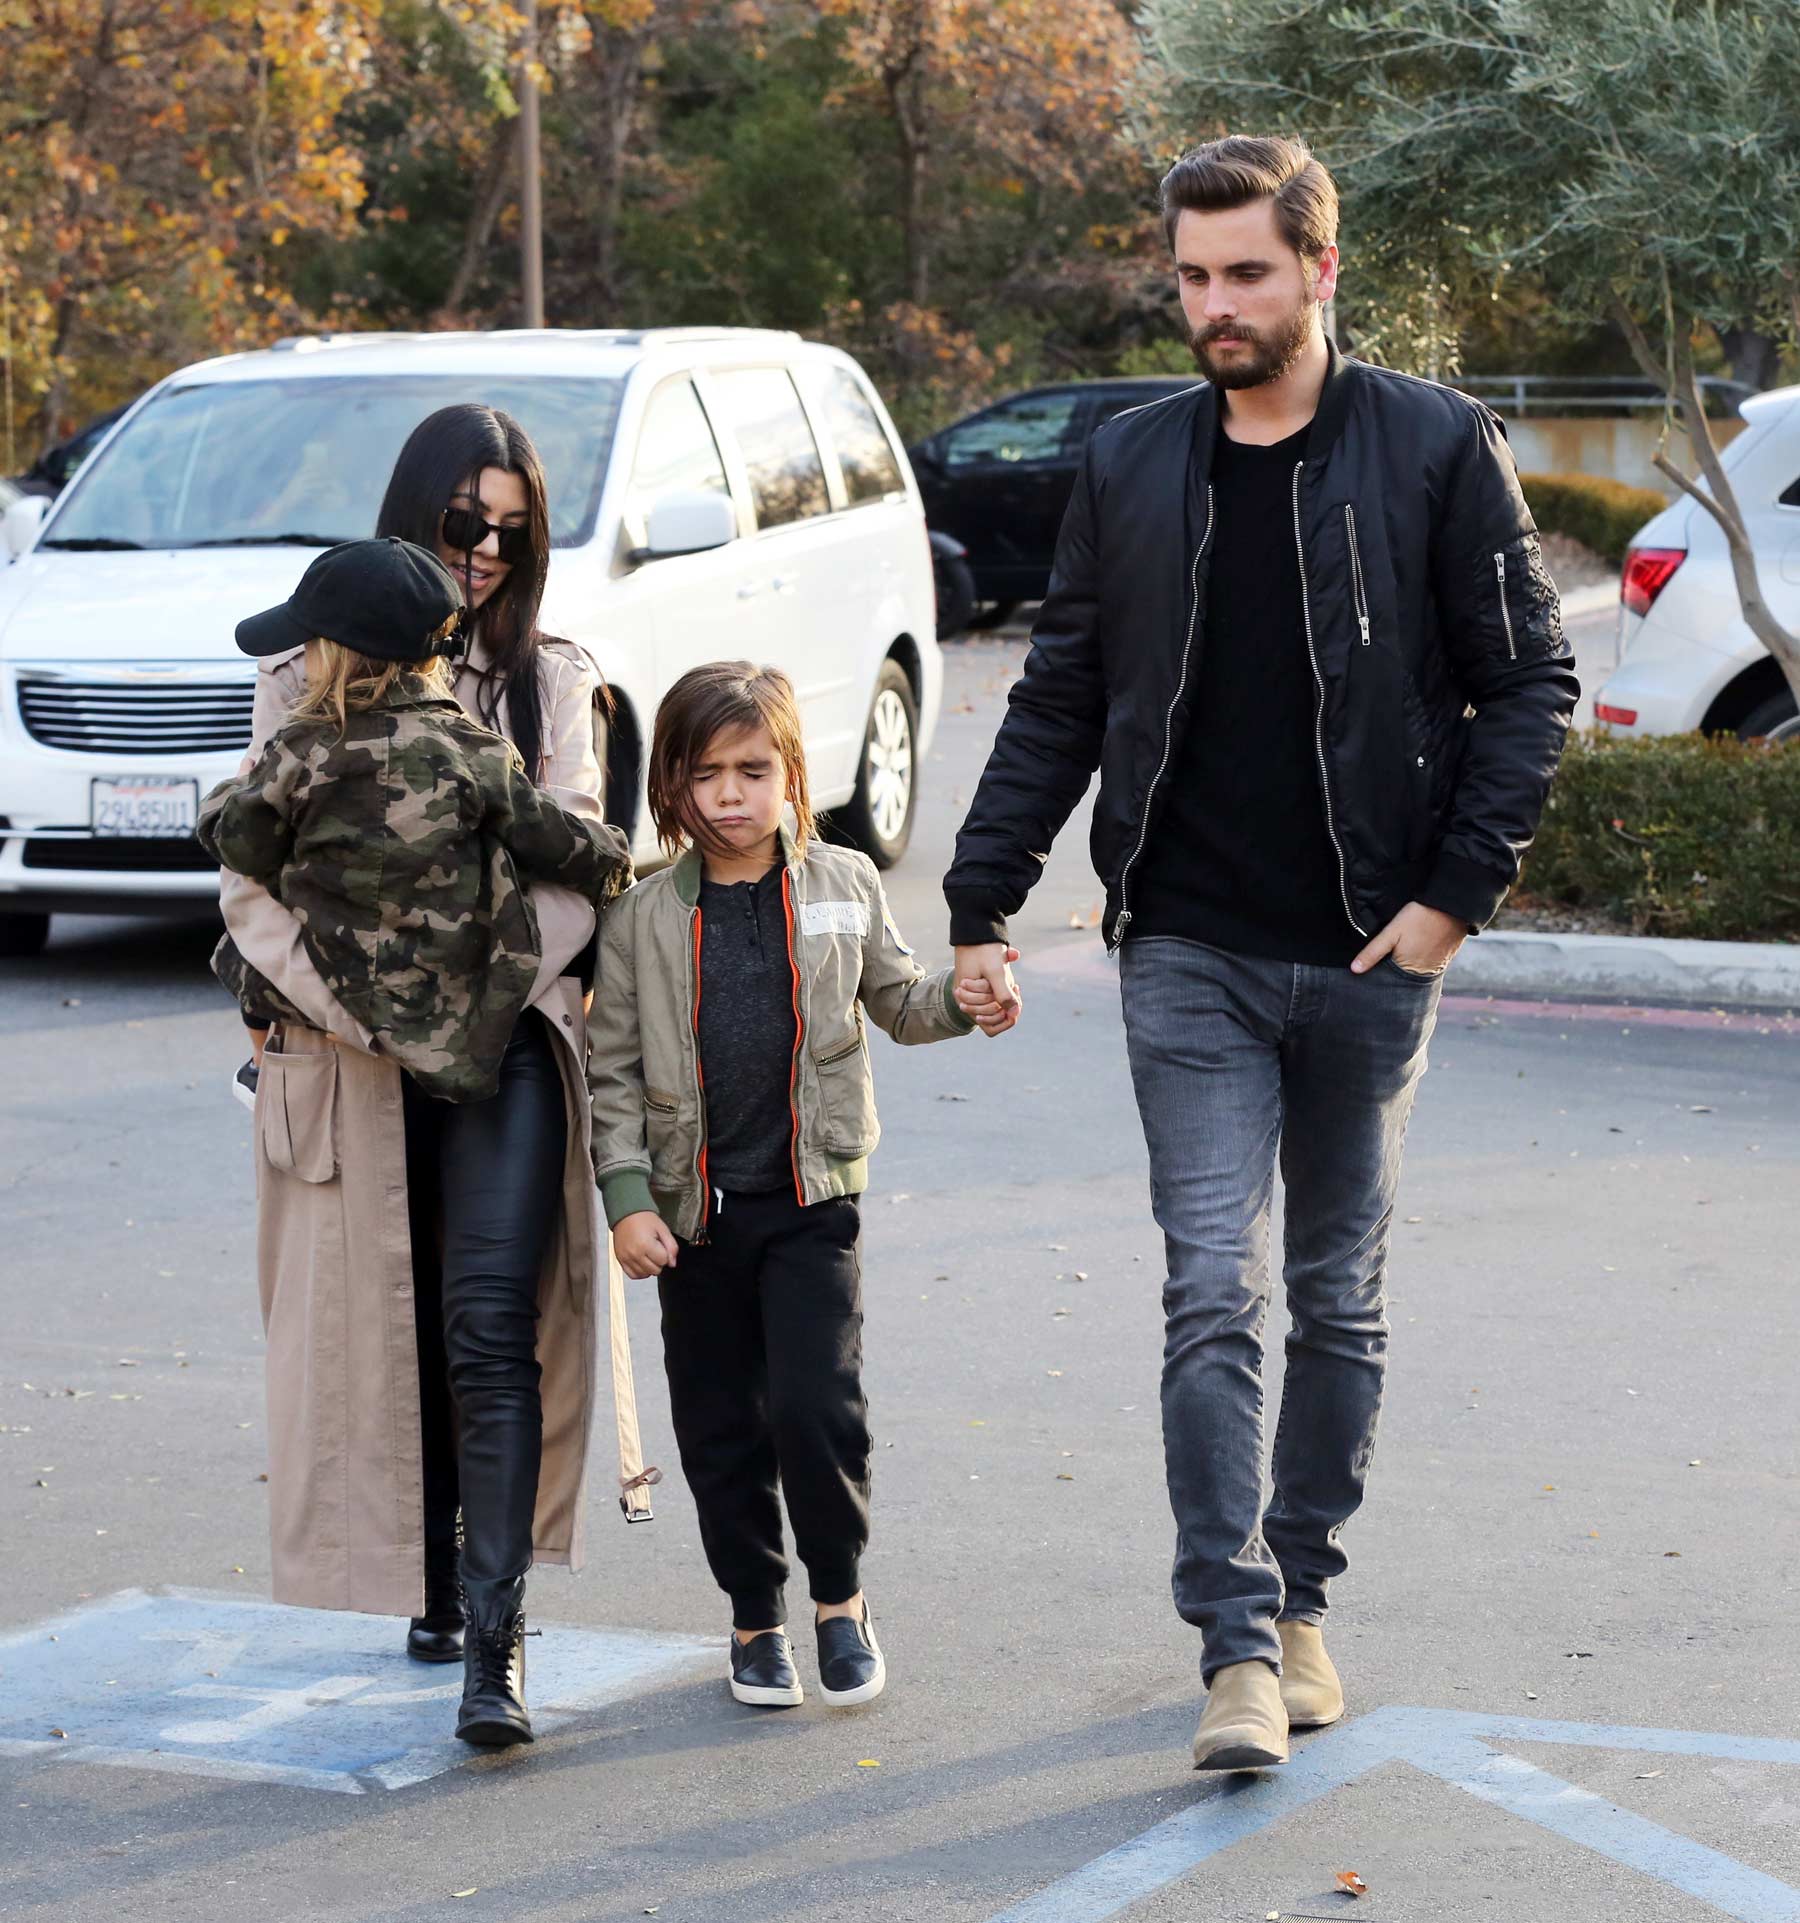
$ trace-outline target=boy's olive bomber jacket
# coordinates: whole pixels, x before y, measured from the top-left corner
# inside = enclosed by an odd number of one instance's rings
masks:
[[[598,979],[589,1025],[594,1164],[610,1225],[635,1212],[655,1209],[679,1239],[704,1240],[713,1207],[706,1166],[705,1109],[697,1042],[701,944],[701,859],[692,849],[621,896],[603,915]],[[927,974],[900,940],[874,863],[861,853],[813,841],[800,848],[782,831],[783,883],[798,1029],[790,1087],[791,1155],[796,1193],[803,1205],[860,1192],[867,1186],[867,1160],[879,1137],[864,1013],[900,1043],[924,1043],[969,1033],[975,1024],[954,1003],[951,967]]]

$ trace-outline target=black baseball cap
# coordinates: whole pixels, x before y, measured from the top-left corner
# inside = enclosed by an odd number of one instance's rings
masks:
[[[312,560],[288,601],[243,620],[235,629],[237,645],[245,653],[259,658],[291,650],[318,636],[374,659],[416,663],[461,652],[460,619],[464,606],[463,590],[450,570],[430,551],[394,536],[345,542],[329,548]]]

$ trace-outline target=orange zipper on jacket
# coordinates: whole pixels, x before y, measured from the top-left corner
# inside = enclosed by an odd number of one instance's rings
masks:
[[[700,1045],[700,1009],[702,957],[702,912],[697,905],[693,912],[693,943],[694,993],[692,1023],[694,1037],[696,1078],[699,1092],[699,1144],[696,1168],[702,1191],[702,1211],[696,1241],[705,1241],[710,1215],[711,1189],[708,1177],[708,1157],[703,1064]]]
[[[797,1086],[803,1037],[803,1018],[801,1008],[801,981],[797,957],[790,871],[784,869],[782,887],[792,985],[793,1008],[795,1020],[795,1038],[790,1077],[790,1110],[791,1120],[790,1155],[798,1204],[804,1208],[806,1199],[798,1165],[799,1123],[797,1104]]]

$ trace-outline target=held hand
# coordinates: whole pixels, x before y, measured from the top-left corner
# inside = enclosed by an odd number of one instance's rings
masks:
[[[252,1028],[247,1026],[247,1032],[252,1053],[252,1059],[259,1071],[263,1061],[263,1057],[269,1030],[262,1028]]]
[[[614,1249],[626,1276],[634,1280],[648,1279],[677,1263],[679,1244],[656,1211],[637,1211],[622,1218],[612,1231]]]
[[[1404,972],[1420,976],[1441,975],[1468,935],[1468,926],[1462,919],[1413,901],[1401,909],[1352,961],[1352,972],[1366,973],[1387,956]]]
[[[1019,959],[1019,951],[1000,942],[955,948],[955,999],[962,1010],[973,1018],[984,1034],[994,1037],[1015,1026],[1023,1009],[1020,994],[1009,965]]]

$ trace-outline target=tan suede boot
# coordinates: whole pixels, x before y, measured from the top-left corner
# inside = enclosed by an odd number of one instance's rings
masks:
[[[1339,1676],[1325,1649],[1320,1626],[1302,1621],[1282,1621],[1276,1624],[1282,1647],[1282,1672],[1279,1689],[1291,1729],[1322,1727],[1337,1722],[1344,1713],[1345,1704]]]
[[[1281,1699],[1281,1689],[1272,1666],[1258,1659],[1222,1667],[1213,1676],[1204,1711],[1193,1740],[1194,1767],[1201,1770],[1254,1770],[1281,1764],[1288,1760],[1288,1718]]]

